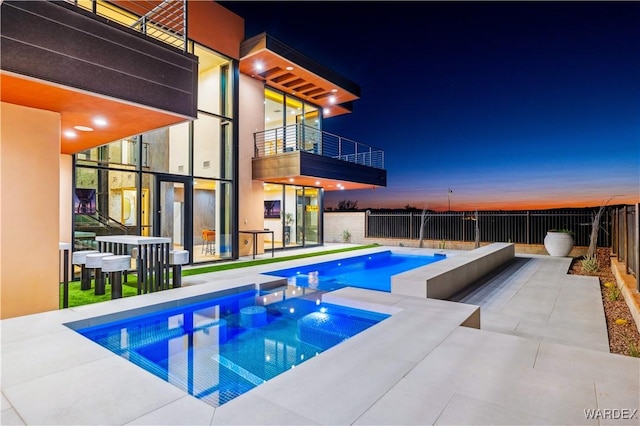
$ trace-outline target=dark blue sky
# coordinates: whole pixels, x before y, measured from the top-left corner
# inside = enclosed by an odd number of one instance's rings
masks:
[[[264,31],[359,84],[362,90],[361,99],[355,102],[353,113],[326,120],[323,129],[385,150],[388,188],[371,190],[325,193],[326,206],[334,206],[342,199],[358,201],[358,207],[401,207],[408,205],[446,211],[451,187],[451,210],[537,208],[597,205],[611,198],[610,204],[639,202],[640,194],[640,2],[220,2],[245,19],[247,38]]]

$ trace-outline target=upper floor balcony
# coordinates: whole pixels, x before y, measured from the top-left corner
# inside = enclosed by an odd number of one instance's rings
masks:
[[[167,0],[139,2],[120,2],[116,4],[102,0],[63,0],[66,2],[114,22],[121,24],[183,51],[187,51],[187,25],[186,0]]]
[[[70,1],[0,1],[0,79],[3,102],[60,113],[61,129],[61,153],[72,154],[136,134],[197,118],[198,57],[185,51],[184,12],[179,7],[176,12],[171,8],[183,2],[153,2],[152,10],[136,10],[142,2],[118,2],[129,9],[118,8],[111,2],[96,0]]]
[[[384,167],[384,151],[380,149],[302,124],[294,124],[254,133],[253,178],[257,180],[286,183],[293,182],[318,187],[322,187],[326,190],[356,189],[386,186],[386,171]]]

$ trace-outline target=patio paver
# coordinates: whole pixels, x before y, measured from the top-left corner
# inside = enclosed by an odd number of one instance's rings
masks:
[[[239,282],[238,272],[194,277],[202,282],[183,288],[83,307],[0,321],[2,332],[2,424],[409,424],[599,424],[585,418],[584,409],[637,409],[640,392],[640,359],[610,354],[601,339],[607,335],[601,306],[594,302],[600,291],[588,277],[566,276],[568,259],[527,256],[490,278],[474,297],[475,305],[407,297],[366,290],[348,288],[324,295],[329,300],[369,307],[394,315],[377,325],[216,409],[106,351],[87,339],[76,339],[62,323],[214,291]],[[480,305],[481,330],[458,325]],[[605,424],[639,424],[637,418],[601,422]],[[260,276],[258,270],[244,270],[246,280]],[[316,263],[322,258],[309,258],[306,263]]]

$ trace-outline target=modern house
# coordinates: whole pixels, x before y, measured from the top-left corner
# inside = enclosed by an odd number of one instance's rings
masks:
[[[96,235],[123,234],[170,237],[174,247],[189,250],[191,264],[234,259],[253,253],[255,237],[257,250],[305,247],[323,244],[323,193],[327,191],[386,186],[383,151],[322,130],[324,120],[351,112],[353,103],[361,96],[359,86],[264,33],[245,40],[243,19],[213,1],[3,1],[1,5],[0,277],[2,318],[58,309],[59,242],[72,243],[74,250],[95,247]]]

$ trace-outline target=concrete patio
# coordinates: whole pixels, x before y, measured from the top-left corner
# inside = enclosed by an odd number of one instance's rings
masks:
[[[390,318],[218,408],[211,407],[68,329],[64,323],[190,297],[242,284],[263,282],[269,279],[259,272],[281,268],[279,264],[184,277],[183,288],[59,311],[2,320],[2,424],[341,424],[639,424],[640,388],[640,359],[609,354],[607,333],[597,278],[567,275],[570,259],[531,255],[517,257],[504,268],[483,279],[476,288],[457,296],[458,302],[425,299],[352,288],[324,294],[323,301],[390,313]],[[286,265],[290,266],[387,249],[379,248],[298,260]],[[591,413],[601,418],[588,419],[585,410],[599,410]],[[480,307],[480,330],[474,327]]]

